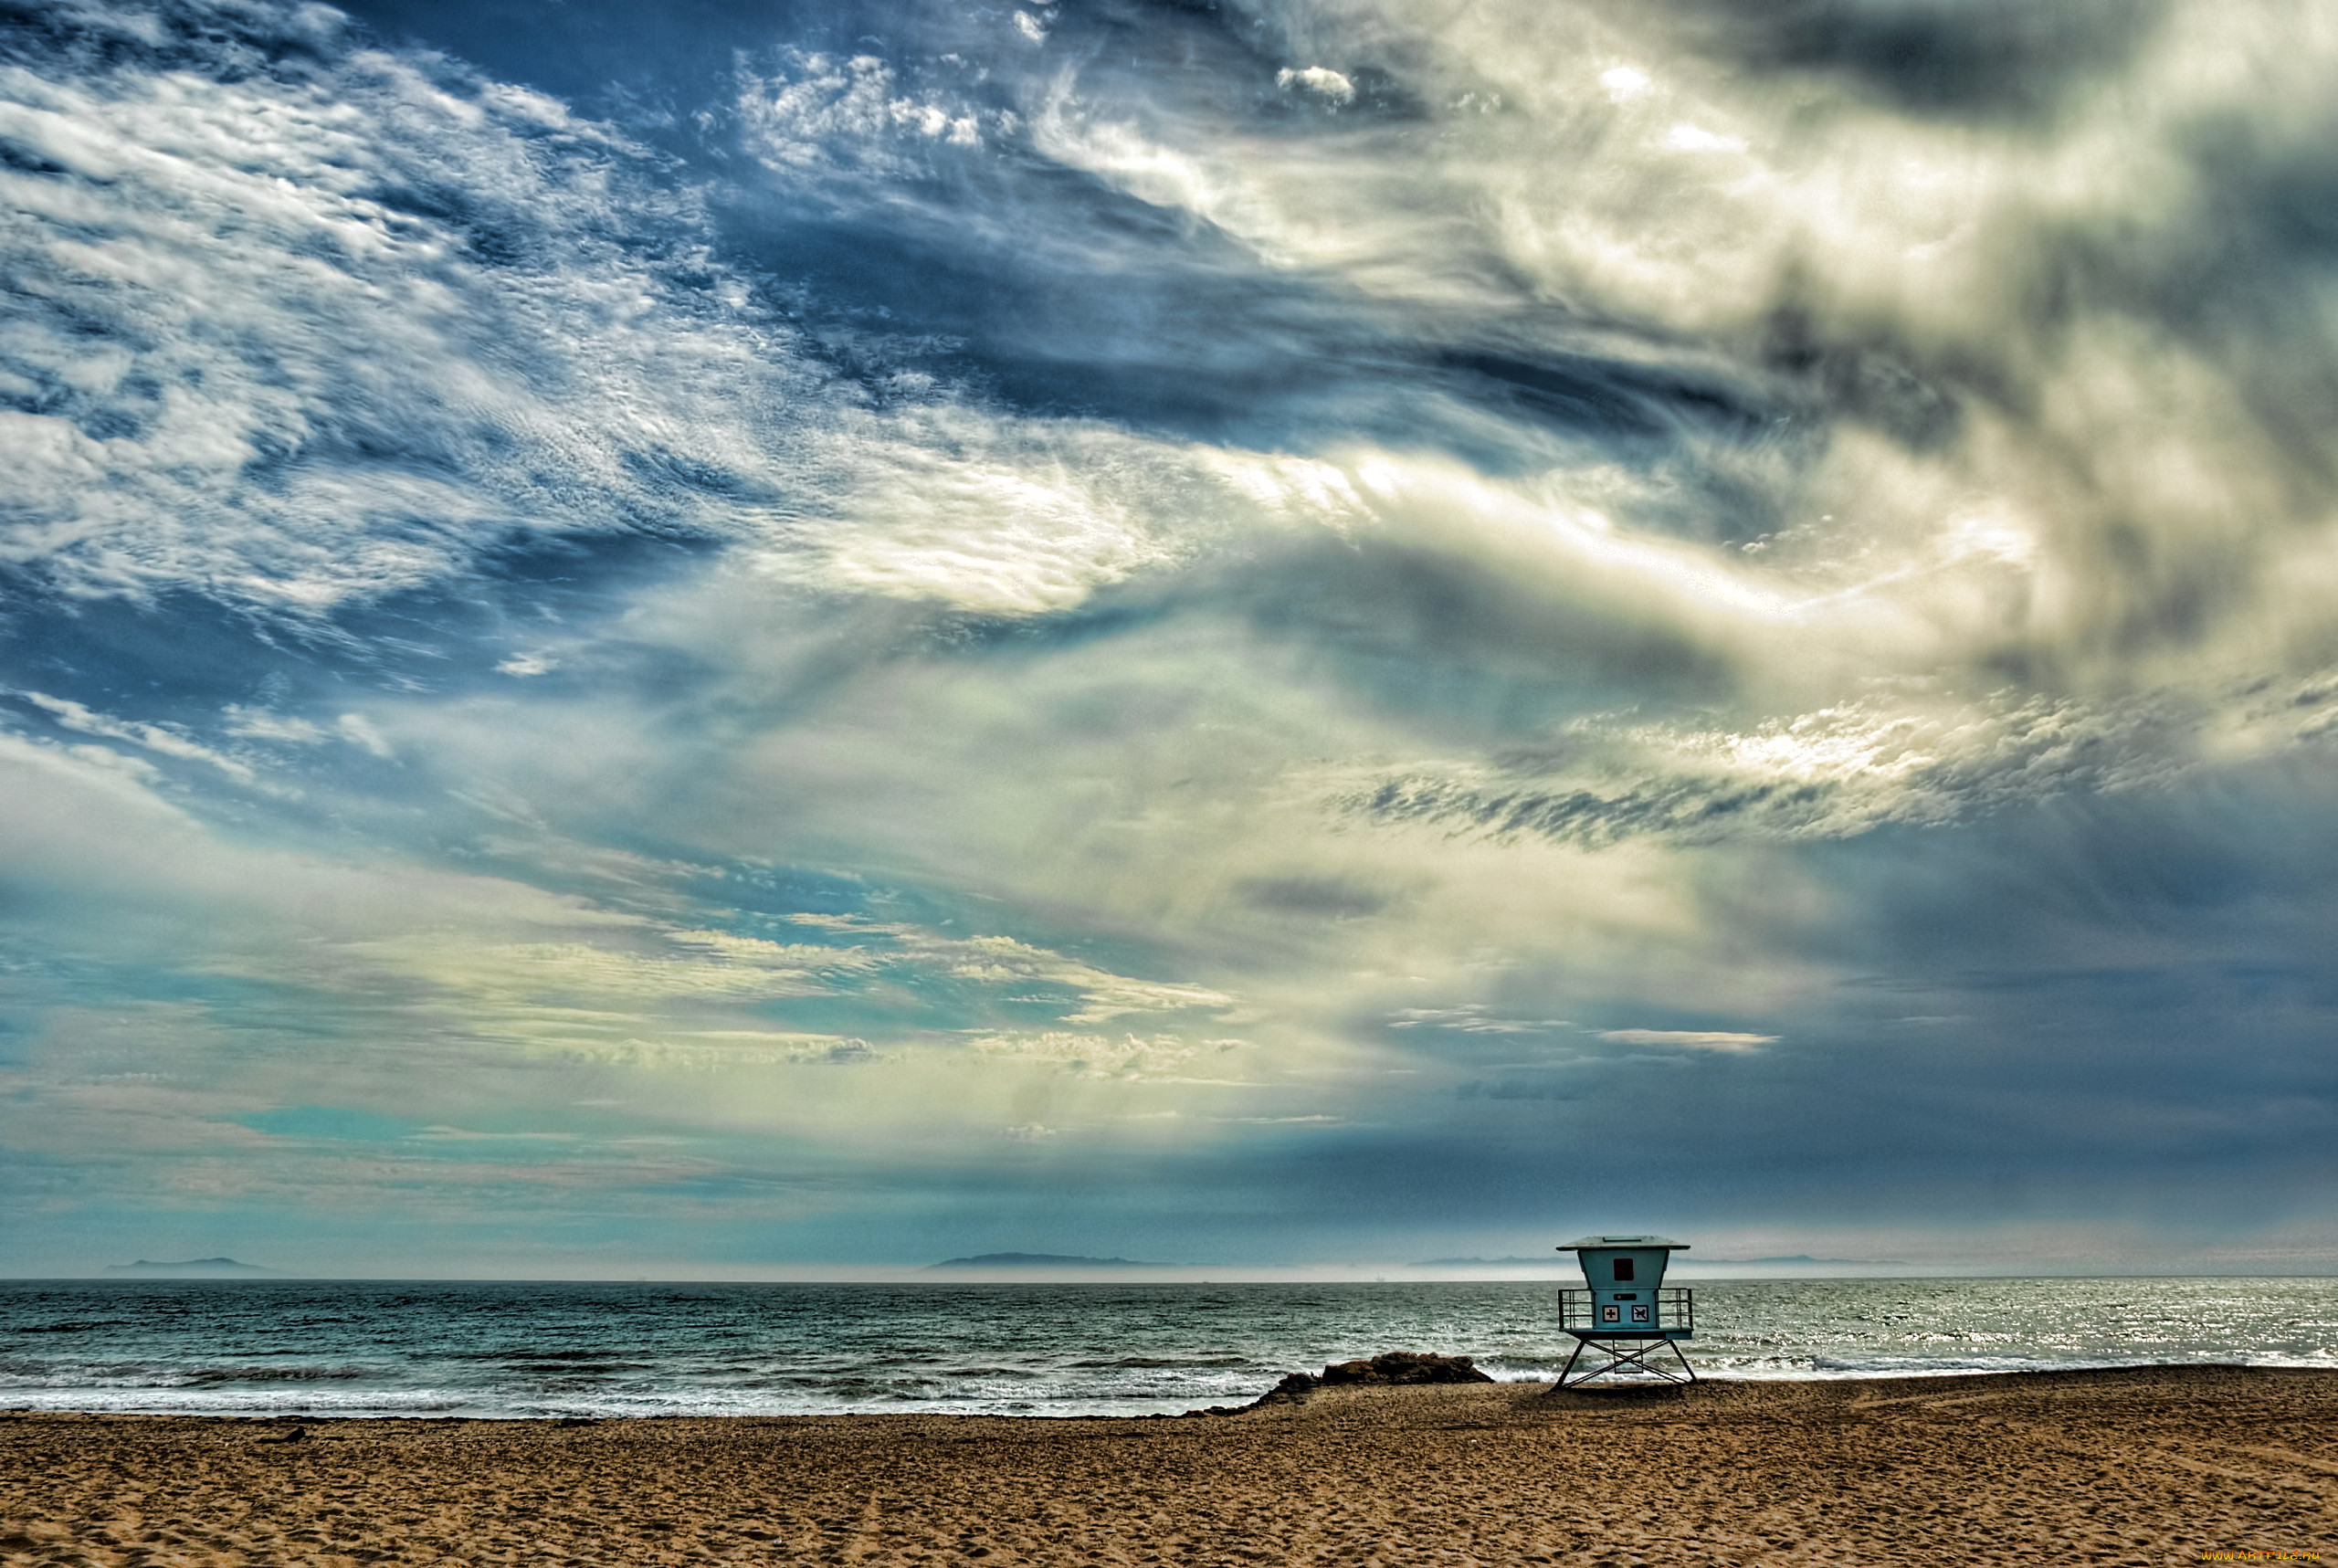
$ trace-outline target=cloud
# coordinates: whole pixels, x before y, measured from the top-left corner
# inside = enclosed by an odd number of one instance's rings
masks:
[[[2049,112],[2059,100],[2127,65],[2166,20],[2167,6],[2082,0],[2046,11],[1997,0],[1976,4],[1869,4],[1855,0],[1797,0],[1767,8],[1758,23],[1735,7],[1696,1],[1678,7],[1693,37],[1752,68],[1787,68],[1843,77],[1906,111],[1958,118]]]
[[[742,72],[735,108],[749,148],[774,172],[791,179],[850,174],[901,174],[917,171],[937,152],[945,156],[982,146],[981,115],[972,105],[933,98],[921,99],[905,89],[893,68],[877,55],[835,56],[789,50],[772,77]],[[1016,12],[1015,26],[1030,43],[1044,43],[1046,35],[1027,14]]]
[[[2327,729],[2321,719],[2321,676],[2238,701],[2175,689],[2101,704],[1999,693],[1960,709],[1887,697],[1765,724],[1753,732],[1685,733],[1634,727],[1631,740],[1608,749],[1597,774],[1555,779],[1531,752],[1505,768],[1415,773],[1342,794],[1337,808],[1391,824],[1419,823],[1508,842],[1527,835],[1598,846],[1645,834],[1699,843],[1748,837],[1831,837],[1861,834],[1892,823],[1943,824],[2057,794],[2170,787],[2191,773],[2245,756],[2322,746]],[[1583,724],[1575,735],[1596,734],[1602,725]]]
[[[1577,1153],[1617,1123],[1669,1142],[1668,1201],[1923,1205],[1943,1181],[1975,1215],[2017,1166],[2045,1184],[2158,1145],[2198,1193],[2313,1128],[2312,1042],[2327,1037],[2326,758],[2338,727],[2338,494],[2328,464],[2332,42],[2280,6],[1788,4],[1761,26],[1702,0],[1617,8],[1499,0],[1425,28],[1407,7],[1332,0],[1259,13],[906,12],[867,39],[707,24],[699,72],[624,59],[639,21],[585,0],[481,68],[369,38],[317,7],[48,8],[0,68],[8,295],[0,311],[0,429],[18,479],[0,507],[12,995],[0,1021],[20,1192],[351,1205],[418,1191],[435,1217],[610,1212],[740,1238],[718,1193],[779,1194],[803,1243],[873,1247],[887,1218],[1081,1203],[1293,1245],[1507,1192],[1623,1196]],[[249,1163],[254,1117],[300,1105],[430,1131],[364,1150],[284,1138]],[[533,86],[625,79],[604,121]],[[1760,1020],[1764,1034],[1598,1024]]]
[[[250,767],[195,742],[171,726],[140,722],[125,722],[96,712],[79,702],[35,691],[7,692],[49,716],[60,727],[79,732],[126,741],[160,755],[207,763],[237,783],[250,784],[255,776]]]
[[[368,720],[363,714],[344,713],[337,720],[335,728],[343,738],[378,758],[390,761],[395,757],[395,750]]]
[[[1197,1083],[1229,1086],[1241,1080],[1195,1077],[1194,1064],[1203,1058],[1221,1058],[1242,1047],[1244,1042],[1230,1040],[1194,1041],[1178,1035],[1108,1037],[1059,1031],[1031,1034],[985,1034],[972,1039],[969,1048],[985,1058],[1049,1063],[1076,1075],[1158,1082]]]
[[[651,155],[542,96],[383,52],[298,52],[271,25],[300,26],[263,7],[216,16],[194,6],[158,13],[171,42],[149,69],[127,44],[123,69],[78,78],[70,56],[11,68],[0,89],[0,130],[23,154],[0,175],[14,211],[5,254],[26,288],[0,336],[0,361],[17,406],[2,412],[22,459],[4,552],[77,594],[199,591],[264,614],[302,616],[461,571],[476,551],[517,530],[732,534],[759,526],[789,465],[771,441],[801,380],[784,330],[747,310],[705,310],[700,299],[744,298],[737,284],[707,273],[690,197],[670,188]],[[215,77],[160,66],[238,47],[258,67]],[[215,23],[239,43],[196,41]],[[709,416],[718,404],[761,417]]]
[[[1278,86],[1294,87],[1322,98],[1334,104],[1347,104],[1355,99],[1355,89],[1350,79],[1339,72],[1325,67],[1314,66],[1301,68],[1284,68],[1278,71],[1276,79]]]
[[[1111,974],[1006,937],[977,937],[953,942],[922,936],[912,941],[912,949],[922,957],[943,962],[956,976],[998,984],[1037,980],[1062,984],[1079,992],[1082,1005],[1062,1020],[1071,1024],[1099,1024],[1135,1013],[1227,1007],[1233,997],[1196,985],[1152,982]]]
[[[1177,207],[1249,247],[1264,265],[1332,276],[1415,321],[1453,297],[1457,257],[1484,258],[1471,278],[1522,277],[1547,293],[1708,342],[1738,360],[1771,408],[1776,466],[1763,473],[1722,447],[1700,458],[1743,478],[1743,500],[1784,513],[1763,544],[1778,586],[1850,566],[1898,605],[1875,627],[1930,628],[1934,668],[2016,656],[2072,685],[2117,684],[2154,649],[2180,664],[2203,638],[2257,640],[2238,580],[2299,549],[2326,562],[2331,490],[2271,418],[2228,415],[2297,363],[2259,335],[2288,310],[2251,282],[2230,290],[2232,331],[2202,335],[2164,279],[2204,276],[2203,236],[2238,234],[2198,205],[2246,163],[2320,169],[2306,79],[2277,54],[2270,10],[2227,28],[2206,7],[2086,17],[2041,56],[2026,29],[1996,12],[1955,45],[1975,58],[2071,60],[2069,118],[2038,132],[1905,119],[1855,92],[1804,104],[1808,83],[1708,72],[1685,58],[1658,89],[1595,109],[1539,64],[1627,41],[1581,7],[1496,7],[1430,39],[1370,5],[1345,8],[1366,57],[1416,50],[1421,99],[1450,106],[1492,84],[1508,107],[1498,123],[1445,108],[1431,132],[1393,128],[1334,141],[1230,132],[1204,107],[1156,98],[1117,118],[1062,91],[1033,121],[1039,149],[1154,205]],[[1975,502],[2000,533],[2032,543],[1988,572],[1908,571],[1971,537]],[[2267,95],[2285,108],[2257,116],[2249,146],[2206,149],[2185,128]],[[2322,262],[2270,240],[2251,279],[2291,275],[2311,293]],[[1946,10],[1901,7],[1908,38],[1933,40],[1906,59],[1933,59],[1950,47]],[[2091,70],[2127,60],[2142,95],[2077,92]],[[1753,169],[1700,172],[1664,153],[1744,150]],[[2079,277],[2043,317],[2025,279]],[[1597,141],[1604,156],[1570,163],[1556,152],[1568,136]],[[1785,644],[1749,661],[1764,677],[1785,673],[1793,656]],[[1582,167],[1597,187],[1553,189],[1550,169]],[[1479,304],[1519,309],[1519,296],[1477,284]],[[1562,345],[1522,341],[1518,358],[1549,357]],[[1654,11],[1645,42],[1660,52],[1668,22]],[[1898,657],[1869,635],[1863,657]],[[2106,224],[2131,237],[2106,250]],[[1712,557],[1708,580],[1737,575]]]
[[[1512,1035],[1538,1034],[1571,1026],[1566,1019],[1530,1020],[1498,1016],[1483,1004],[1466,1004],[1459,1006],[1397,1009],[1387,1026],[1393,1029],[1436,1028],[1469,1034]]]
[[[1136,440],[1101,426],[1009,423],[947,408],[903,416],[889,431],[869,431],[828,521],[802,522],[783,549],[764,557],[764,570],[775,578],[819,587],[945,604],[981,614],[1031,615],[1074,608],[1101,588],[1189,557],[1210,542],[1203,520],[1165,517],[1150,504],[1162,491],[1202,490],[1208,479],[1198,456]]]
[[[1732,1032],[1638,1029],[1601,1030],[1598,1038],[1620,1044],[1711,1051],[1728,1054],[1751,1054],[1776,1042],[1780,1037]]]
[[[1746,151],[1747,143],[1743,139],[1712,132],[1683,121],[1672,126],[1663,136],[1660,144],[1667,151],[1683,153],[1739,153]]]
[[[221,709],[226,733],[240,738],[301,745],[316,744],[326,739],[324,729],[308,720],[283,716],[260,708],[231,703]]]
[[[1648,90],[1652,80],[1645,71],[1631,66],[1617,66],[1601,72],[1598,80],[1614,102],[1625,102]]]

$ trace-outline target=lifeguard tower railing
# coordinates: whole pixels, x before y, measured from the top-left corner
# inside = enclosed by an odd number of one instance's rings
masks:
[[[1687,1338],[1694,1332],[1692,1289],[1669,1287],[1637,1292],[1640,1300],[1619,1300],[1620,1292],[1583,1289],[1561,1289],[1561,1329],[1576,1336],[1599,1339],[1659,1338]],[[1605,1302],[1595,1296],[1606,1296]]]

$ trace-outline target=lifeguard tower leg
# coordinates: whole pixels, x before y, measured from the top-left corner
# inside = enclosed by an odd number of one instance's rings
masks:
[[[1600,1342],[1585,1338],[1579,1340],[1555,1386],[1560,1390],[1581,1385],[1602,1377],[1627,1370],[1636,1371],[1674,1384],[1690,1384],[1701,1381],[1675,1342],[1669,1340],[1637,1342]],[[1605,1363],[1574,1376],[1579,1360],[1587,1347],[1606,1357]],[[1648,1359],[1665,1348],[1671,1348],[1681,1373],[1653,1365]]]

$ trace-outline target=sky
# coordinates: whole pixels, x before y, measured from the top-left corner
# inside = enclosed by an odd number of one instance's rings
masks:
[[[1253,1268],[1541,1255],[1585,1230],[1659,1230],[1716,1258],[1796,1255],[2006,1271],[2338,1269],[2338,10],[2305,0],[1068,0],[1058,5],[395,0],[0,3],[0,1272],[223,1255],[304,1273],[780,1278],[1016,1250]]]

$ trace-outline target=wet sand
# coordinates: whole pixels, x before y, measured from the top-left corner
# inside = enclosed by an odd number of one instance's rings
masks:
[[[2197,1563],[2226,1553],[2338,1554],[2338,1372],[2192,1368],[1826,1383],[1708,1383],[1687,1390],[1549,1393],[1540,1385],[1323,1389],[1303,1402],[1216,1418],[1062,1420],[912,1415],[546,1422],[372,1420],[290,1422],[209,1418],[0,1415],[0,1560],[11,1564],[878,1563]]]

